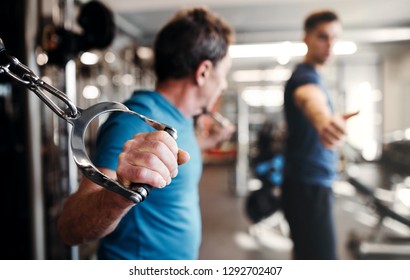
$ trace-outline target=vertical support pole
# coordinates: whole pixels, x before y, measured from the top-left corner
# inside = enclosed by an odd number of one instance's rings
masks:
[[[67,96],[74,104],[77,104],[76,75],[77,75],[76,68],[76,63],[73,59],[67,62],[65,69],[65,88]],[[67,147],[69,161],[68,165],[69,189],[71,194],[76,190],[78,182],[78,169],[75,163],[72,159],[72,154],[71,147]],[[64,21],[63,25],[66,30],[72,30],[73,26],[73,22],[74,14],[73,10],[74,8],[74,0],[65,0],[63,8]],[[71,259],[75,260],[79,260],[79,246],[72,246],[70,250],[71,250]],[[72,126],[67,126],[68,131],[68,135],[71,135]],[[66,143],[70,146],[70,141]]]
[[[27,116],[28,150],[30,185],[31,230],[32,244],[32,250],[31,254],[34,260],[44,260],[46,256],[45,212],[44,205],[45,205],[44,198],[42,174],[41,142],[41,121],[39,117],[41,114],[41,102],[35,95],[27,94]],[[38,26],[37,10],[38,6],[38,0],[35,1],[26,1],[25,10],[26,25],[25,28],[25,48],[27,60],[27,64],[30,69],[37,69],[34,50],[35,38]]]
[[[71,60],[66,64],[65,71],[65,77],[66,93],[68,98],[75,104],[77,104],[76,95],[77,95],[76,84],[76,65],[75,61]],[[68,153],[68,160],[69,158],[68,167],[69,189],[71,193],[75,192],[77,188],[78,182],[78,169],[73,159],[71,147],[67,147]],[[79,246],[71,246],[71,259],[75,260],[79,259]],[[67,127],[69,136],[71,133],[72,127],[68,125]],[[70,146],[70,141],[66,144]]]
[[[238,94],[238,149],[236,167],[236,194],[242,196],[246,195],[248,188],[248,175],[249,161],[248,157],[249,153],[249,109],[247,104],[242,98],[240,94]]]

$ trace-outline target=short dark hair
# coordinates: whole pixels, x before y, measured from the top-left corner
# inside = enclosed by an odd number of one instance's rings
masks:
[[[159,82],[172,78],[182,78],[194,73],[201,62],[205,60],[209,60],[215,65],[227,55],[229,45],[234,41],[233,29],[222,19],[205,7],[195,7],[181,10],[161,29],[156,38],[154,46],[155,61],[154,66],[158,81]]]
[[[321,10],[313,12],[306,17],[304,24],[304,30],[306,33],[312,30],[318,25],[322,23],[327,22],[339,21],[338,15],[334,12],[330,10]]]

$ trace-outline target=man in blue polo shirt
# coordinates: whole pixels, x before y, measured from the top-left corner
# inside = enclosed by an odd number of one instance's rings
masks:
[[[189,162],[181,166],[161,182],[161,186],[170,185],[160,189],[153,189],[145,201],[134,207],[124,200],[117,199],[117,204],[108,208],[101,204],[99,198],[100,187],[85,179],[77,192],[67,201],[59,222],[59,230],[64,241],[69,244],[74,244],[99,239],[98,259],[197,259],[201,240],[201,221],[198,186],[202,171],[201,148],[195,134],[194,117],[212,108],[223,90],[227,87],[227,76],[231,63],[228,53],[228,48],[233,39],[233,31],[229,25],[206,8],[191,8],[181,10],[162,28],[157,36],[154,47],[157,82],[155,90],[137,90],[125,103],[130,109],[173,127],[178,131],[177,146],[190,154]],[[114,176],[119,155],[125,142],[137,134],[152,131],[151,127],[129,114],[112,114],[100,130],[97,141],[97,150],[93,163],[105,173]],[[135,165],[146,164],[146,160],[156,166],[157,159],[155,158],[136,160]],[[151,141],[160,153],[167,148],[162,143]],[[215,143],[223,140],[220,135],[213,135]],[[141,172],[149,174],[149,170],[145,169]],[[145,153],[142,146],[140,153]]]

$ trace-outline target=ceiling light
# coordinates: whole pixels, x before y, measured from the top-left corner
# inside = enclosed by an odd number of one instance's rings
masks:
[[[258,82],[262,81],[281,82],[285,81],[289,79],[291,75],[291,69],[279,67],[278,68],[261,70],[238,70],[232,73],[232,79],[236,82]]]
[[[254,44],[232,45],[229,49],[229,53],[232,58],[255,58],[276,57],[278,60],[278,62],[284,65],[293,57],[297,57],[306,55],[307,51],[307,47],[305,43],[299,42],[289,42],[285,41],[287,42],[273,43]],[[355,53],[357,50],[357,46],[354,42],[348,41],[341,41],[336,43],[335,44],[333,50],[334,54],[339,55],[346,55]]]
[[[84,87],[83,92],[83,97],[86,99],[95,99],[99,97],[100,95],[100,91],[96,86],[90,85],[88,85]]]
[[[114,53],[110,51],[109,51],[105,53],[104,58],[107,63],[113,63],[115,61],[116,57]]]
[[[133,86],[131,85],[135,84],[135,80],[133,75],[129,74],[124,74],[121,79],[123,84],[126,86]]]
[[[254,44],[234,45],[230,46],[229,51],[231,58],[246,58],[269,57],[281,57],[286,56],[290,57],[297,56],[302,56],[306,54],[307,50],[305,43],[299,43],[284,42],[280,43],[274,43]]]
[[[142,47],[142,46],[137,49],[137,54],[139,58],[146,60],[151,59],[153,57],[153,53],[152,49],[147,47]]]
[[[46,53],[39,53],[37,56],[37,60],[36,60],[38,65],[42,66],[46,64],[47,64],[48,60],[48,57]]]
[[[354,42],[348,41],[342,41],[335,43],[335,44],[333,48],[333,53],[336,55],[347,55],[354,54],[357,50],[357,46]]]
[[[81,55],[80,59],[81,63],[85,64],[86,65],[93,65],[97,63],[98,63],[99,59],[98,55],[94,53],[90,52],[85,52]]]
[[[280,65],[285,65],[290,62],[290,57],[288,55],[284,55],[283,56],[279,56],[278,55],[277,60]]]
[[[108,78],[105,74],[101,74],[99,75],[98,75],[96,79],[96,83],[100,86],[104,86],[108,85]]]

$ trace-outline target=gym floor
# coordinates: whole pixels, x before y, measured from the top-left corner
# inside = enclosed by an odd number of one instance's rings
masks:
[[[244,208],[245,197],[236,196],[230,185],[234,174],[234,167],[228,164],[206,164],[204,168],[203,175],[200,185],[203,231],[203,239],[199,258],[207,260],[244,260],[248,259],[255,260],[268,260],[273,259],[284,260],[291,259],[291,252],[292,244],[288,236],[287,226],[280,211],[276,212],[273,216],[254,226],[247,217]],[[340,180],[334,185],[335,199],[335,213],[339,258],[347,260],[357,258],[348,247],[355,244],[349,241],[368,237],[375,229],[378,219],[372,210],[349,183]],[[409,229],[391,220],[385,220],[388,232],[398,236],[410,236]],[[401,259],[410,257],[410,251],[405,257],[401,256],[375,255],[371,259]]]

